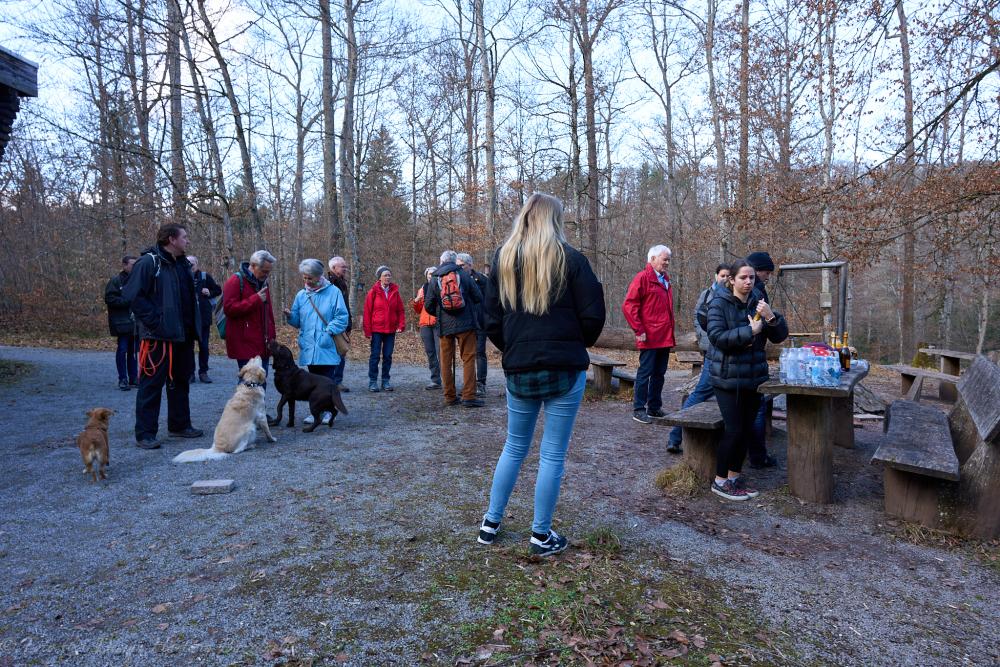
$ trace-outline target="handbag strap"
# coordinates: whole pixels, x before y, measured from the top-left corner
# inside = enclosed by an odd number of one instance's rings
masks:
[[[323,316],[316,306],[310,295],[307,292],[307,299],[315,312],[320,318],[324,325],[324,326],[328,326],[328,321]]]

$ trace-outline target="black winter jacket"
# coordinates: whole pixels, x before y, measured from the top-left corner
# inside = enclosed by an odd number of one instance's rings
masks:
[[[787,323],[782,315],[775,310],[776,321],[770,325],[765,323],[761,334],[754,336],[747,316],[753,314],[756,308],[742,302],[728,289],[719,289],[709,305],[707,331],[712,347],[709,353],[711,379],[713,387],[729,390],[746,389],[754,390],[769,378],[769,373],[765,350],[767,339],[776,344],[782,342],[788,335]]]
[[[208,326],[213,320],[213,306],[210,299],[218,297],[222,294],[222,289],[208,272],[198,271],[193,276],[195,287],[195,294],[200,312],[200,320],[201,326]],[[209,289],[209,294],[207,297],[200,292],[203,287]]]
[[[462,269],[454,263],[450,262],[443,265],[431,275],[435,278],[439,278],[452,272],[456,272],[459,277],[460,287],[465,305],[459,313],[449,313],[440,306],[440,286],[437,279],[429,280],[430,289],[424,292],[424,309],[430,314],[438,318],[440,336],[456,335],[468,331],[477,329],[477,319],[476,310],[483,301],[483,295],[475,281]]]
[[[590,364],[587,349],[595,343],[605,325],[606,313],[603,289],[585,256],[567,244],[562,244],[566,254],[566,276],[565,289],[554,298],[546,315],[538,316],[523,312],[520,302],[514,310],[502,306],[499,295],[498,278],[498,265],[499,251],[495,254],[489,280],[484,311],[486,330],[490,339],[502,353],[502,365],[506,373],[514,373],[539,370],[586,370]]]
[[[474,314],[476,318],[476,327],[477,331],[483,331],[485,328],[485,319],[484,312],[486,291],[489,281],[488,277],[478,272],[473,269],[469,275],[479,288],[484,298],[484,302],[474,306]]]
[[[183,304],[187,303],[195,313],[187,315],[195,324],[200,323],[200,315],[195,307],[194,286],[190,264],[184,256],[175,258],[158,246],[145,250],[134,265],[130,277],[125,286],[124,293],[139,324],[139,332],[142,339],[176,342],[183,342],[188,335]],[[186,298],[182,297],[181,290],[189,290]]]
[[[112,336],[129,335],[135,335],[136,325],[131,313],[128,300],[123,296],[123,288],[129,277],[128,272],[122,271],[107,283],[104,296],[108,309],[108,315],[109,331]]]

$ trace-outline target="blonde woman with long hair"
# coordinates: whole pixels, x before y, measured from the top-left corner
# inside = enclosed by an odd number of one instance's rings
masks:
[[[568,445],[584,390],[589,357],[586,349],[595,343],[605,324],[605,306],[603,289],[586,258],[566,242],[563,230],[561,202],[553,196],[537,193],[528,199],[514,222],[511,234],[494,257],[486,296],[485,321],[488,336],[501,352],[507,387],[508,435],[493,476],[489,508],[480,527],[478,542],[493,544],[522,463],[530,447],[539,413],[544,409],[545,419],[536,484],[531,543],[532,552],[545,557],[563,551],[569,542],[551,529],[552,517],[558,498]]]

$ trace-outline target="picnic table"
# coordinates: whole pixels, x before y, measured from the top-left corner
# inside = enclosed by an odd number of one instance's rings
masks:
[[[972,362],[976,358],[976,354],[967,352],[930,347],[920,348],[920,353],[940,357],[940,373],[957,377],[961,375],[961,360]],[[939,396],[943,401],[955,402],[958,397],[956,383],[939,380]]]
[[[853,413],[853,396],[855,385],[869,373],[853,366],[851,371],[843,373],[838,386],[819,386],[790,384],[775,378],[764,383],[757,390],[763,394],[785,394],[787,398],[787,415],[788,449],[787,459],[789,487],[794,496],[811,502],[826,503],[832,502],[833,482],[832,445],[854,448]]]
[[[594,388],[599,394],[610,394],[612,391],[612,372],[616,367],[625,366],[624,362],[616,361],[606,356],[595,353],[588,350],[589,359],[593,370]]]

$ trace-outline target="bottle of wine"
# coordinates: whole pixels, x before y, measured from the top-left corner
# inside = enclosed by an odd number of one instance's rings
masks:
[[[851,353],[848,341],[848,334],[846,331],[843,333],[841,345],[839,349],[840,364],[843,371],[851,371]]]

